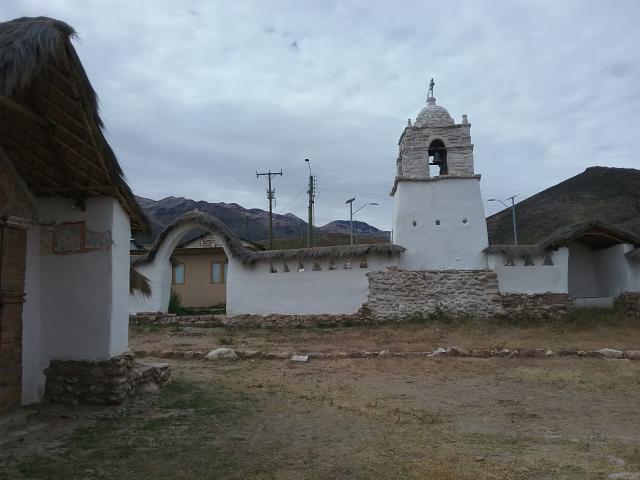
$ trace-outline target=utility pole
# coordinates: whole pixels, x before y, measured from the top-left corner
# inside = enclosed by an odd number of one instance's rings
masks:
[[[309,198],[308,203],[308,226],[307,247],[311,247],[314,245],[313,234],[313,225],[314,203],[314,177],[312,174],[310,165],[310,161],[308,158],[304,160],[307,164],[309,169],[309,181],[308,194]]]
[[[355,197],[350,199],[344,203],[349,204],[350,212],[350,245],[353,245],[353,202],[355,199]]]
[[[503,201],[499,199],[495,199],[491,198],[486,201],[496,201],[500,203],[507,208],[511,208],[512,212],[512,223],[513,229],[514,245],[518,245],[517,228],[516,222],[515,203],[515,199],[516,195],[504,199],[507,200],[511,200],[511,207],[503,202]]]
[[[275,191],[272,187],[272,177],[277,176],[282,176],[282,170],[279,172],[273,172],[269,171],[265,173],[260,173],[256,172],[257,179],[261,176],[267,176],[268,180],[268,184],[267,195],[269,202],[269,241],[270,249],[273,249],[273,233],[272,229],[273,207],[273,202],[275,198]]]

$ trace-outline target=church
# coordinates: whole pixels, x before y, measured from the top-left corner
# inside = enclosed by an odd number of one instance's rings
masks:
[[[131,312],[167,312],[172,277],[171,254],[181,239],[192,230],[203,227],[219,239],[229,260],[227,276],[227,315],[349,315],[364,319],[383,320],[418,318],[441,313],[482,317],[497,315],[559,315],[573,307],[638,308],[640,301],[640,239],[632,233],[597,222],[569,225],[554,232],[535,245],[489,245],[486,222],[480,187],[481,175],[475,171],[470,121],[464,114],[458,124],[445,108],[437,104],[432,83],[426,103],[414,121],[410,120],[400,135],[396,174],[389,194],[393,197],[392,243],[380,245],[362,245],[284,250],[250,251],[218,220],[198,211],[187,213],[168,226],[147,254],[136,259],[133,267],[151,281],[151,295],[147,298],[134,293],[131,298]]]

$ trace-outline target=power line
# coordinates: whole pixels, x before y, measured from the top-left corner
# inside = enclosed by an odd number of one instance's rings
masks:
[[[268,184],[267,195],[269,202],[269,235],[270,249],[273,249],[273,229],[272,225],[273,213],[273,203],[275,199],[275,191],[272,187],[272,178],[276,176],[282,176],[283,174],[281,169],[280,172],[273,172],[269,171],[264,173],[260,173],[256,172],[257,179],[261,176],[267,176],[268,180]]]

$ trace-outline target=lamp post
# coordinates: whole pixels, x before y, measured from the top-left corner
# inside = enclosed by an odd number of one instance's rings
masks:
[[[353,212],[352,206],[355,199],[355,197],[346,201],[350,206],[350,245],[353,245],[353,215],[368,205],[378,205],[378,203],[373,202],[369,202],[364,204],[354,211]]]
[[[314,192],[313,177],[310,165],[310,160],[306,157],[305,162],[307,163],[309,171],[309,181],[308,194],[309,198],[308,203],[308,226],[307,247],[312,247],[314,243],[313,240],[313,218],[314,196]]]
[[[514,195],[504,200],[511,200],[511,207],[499,199],[488,199],[489,202],[493,201],[497,201],[503,205],[507,208],[511,208],[512,212],[512,221],[513,229],[514,245],[518,245],[517,230],[516,220],[515,205],[515,197],[518,195]]]
[[[350,245],[353,245],[353,202],[355,199],[355,197],[346,201],[345,204],[349,204],[350,212]]]

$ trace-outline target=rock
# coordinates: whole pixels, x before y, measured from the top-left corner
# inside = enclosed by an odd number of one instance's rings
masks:
[[[378,357],[380,357],[384,358],[389,357],[392,355],[390,351],[388,350],[382,350],[378,353]]]
[[[617,473],[613,473],[606,477],[610,480],[640,480],[640,473],[636,472],[621,472]]]
[[[429,357],[433,357],[442,356],[447,354],[447,349],[445,348],[440,347],[440,348],[435,349],[431,354],[427,355]]]
[[[226,348],[218,348],[211,351],[204,357],[208,360],[235,360],[239,358],[235,351],[230,348]]]
[[[298,362],[307,362],[309,357],[306,355],[294,355],[291,357],[291,361]]]
[[[462,348],[457,346],[455,346],[447,348],[447,354],[453,356],[467,357],[471,355],[470,354],[468,350]]]
[[[624,354],[624,352],[622,351],[608,348],[604,348],[600,350],[597,352],[606,358],[622,358]]]
[[[640,360],[640,350],[628,350],[624,352],[624,357],[633,360]]]
[[[612,455],[607,455],[606,458],[609,464],[621,467],[625,465],[625,461],[622,459],[616,456]]]
[[[551,357],[556,355],[555,352],[551,351],[552,350],[548,350],[545,352],[545,356],[547,357]]]
[[[472,357],[481,358],[487,358],[491,356],[491,351],[487,349],[483,349],[485,350],[472,350],[471,355]]]

